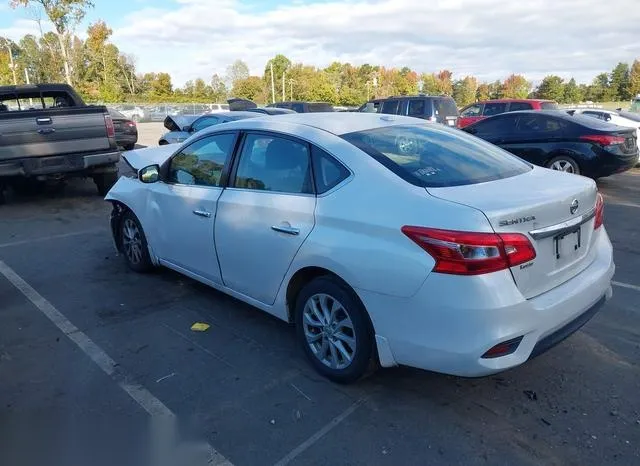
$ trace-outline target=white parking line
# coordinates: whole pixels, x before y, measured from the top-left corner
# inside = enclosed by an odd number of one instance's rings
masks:
[[[85,334],[81,331],[58,310],[23,279],[12,269],[2,261],[0,261],[0,273],[17,289],[61,331],[65,335],[72,341],[106,374],[155,420],[165,420],[173,423],[177,417],[172,411],[143,386],[132,381],[131,377],[124,374],[117,363],[103,350]],[[209,452],[207,466],[234,466],[223,456],[207,444],[206,446]]]
[[[299,445],[274,465],[275,466],[283,466],[287,465],[302,453],[312,446],[329,432],[343,421],[360,407],[364,403],[365,399],[364,398],[358,400],[343,412],[328,423],[305,441]]]
[[[101,233],[107,232],[108,230],[104,228],[87,230],[75,232],[67,233],[45,237],[30,239],[4,243],[0,243],[0,248],[5,248],[29,244],[36,242],[42,242],[50,240],[59,239],[90,234]]]
[[[619,287],[633,290],[638,291],[640,292],[640,286],[624,283],[622,282],[612,281],[612,285]]]

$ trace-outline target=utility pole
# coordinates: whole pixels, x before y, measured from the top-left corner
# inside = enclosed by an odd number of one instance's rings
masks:
[[[290,92],[290,100],[293,101],[293,93],[292,95],[293,81],[294,83],[293,79],[289,78]]]
[[[286,98],[285,91],[286,87],[285,86],[285,72],[283,72],[282,79],[282,101],[284,102]]]
[[[29,75],[28,68],[25,68],[24,70],[25,76],[25,80],[26,84],[30,84],[30,79]]]
[[[271,81],[272,99],[272,103],[275,103],[275,86],[274,77],[273,64],[274,63],[270,62],[270,67]]]
[[[16,73],[14,60],[13,53],[11,46],[11,45],[7,39],[4,43],[9,53],[10,62],[9,67],[11,68],[12,72],[13,79],[14,85],[17,85],[17,77]]]

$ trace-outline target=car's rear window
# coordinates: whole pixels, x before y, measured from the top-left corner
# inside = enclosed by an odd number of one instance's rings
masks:
[[[591,116],[579,114],[575,114],[571,117],[571,121],[589,129],[600,131],[616,131],[621,129],[620,127],[613,124]]]
[[[531,167],[525,162],[509,153],[493,145],[455,129],[441,128],[430,125],[401,125],[349,133],[341,137],[359,148],[387,168],[408,182],[421,187],[443,187],[474,184],[510,177],[529,171]]]
[[[542,102],[541,105],[541,109],[544,110],[555,110],[559,109],[559,107],[557,103],[553,102]]]
[[[433,100],[435,115],[444,117],[451,116],[458,116],[458,111],[454,100],[450,98],[439,98]]]

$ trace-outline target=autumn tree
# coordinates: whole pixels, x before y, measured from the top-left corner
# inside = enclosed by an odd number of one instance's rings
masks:
[[[453,73],[448,70],[441,70],[436,76],[437,89],[439,94],[447,95],[451,96],[453,93],[453,86],[452,77]]]
[[[11,0],[10,3],[13,8],[20,6],[27,7],[34,5],[42,9],[50,21],[53,25],[59,44],[63,63],[65,78],[68,84],[72,85],[71,72],[71,68],[68,50],[67,36],[73,29],[84,17],[87,8],[93,7],[93,0]]]
[[[502,85],[502,93],[504,98],[522,99],[527,98],[530,90],[530,85],[524,76],[520,75],[513,74],[506,78]]]
[[[482,101],[487,100],[491,97],[490,96],[491,91],[488,84],[487,83],[483,83],[478,86],[476,93],[476,100],[478,101]]]
[[[228,91],[226,86],[222,78],[217,74],[213,74],[210,84],[211,88],[211,100],[214,102],[222,102],[226,100],[228,96]]]

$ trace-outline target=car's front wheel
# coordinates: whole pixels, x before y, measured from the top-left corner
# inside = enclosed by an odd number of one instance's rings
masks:
[[[562,171],[565,172],[580,175],[580,168],[576,161],[572,158],[567,156],[558,156],[550,160],[547,164],[547,168],[558,171]]]
[[[120,239],[121,249],[127,264],[134,271],[141,273],[147,272],[151,270],[153,266],[148,249],[146,237],[138,218],[130,211],[128,210],[123,213],[120,224]]]
[[[372,364],[374,349],[373,330],[366,311],[352,290],[338,279],[330,276],[315,278],[301,290],[296,301],[295,314],[298,340],[316,370],[331,380],[341,383],[353,382],[364,376]]]

